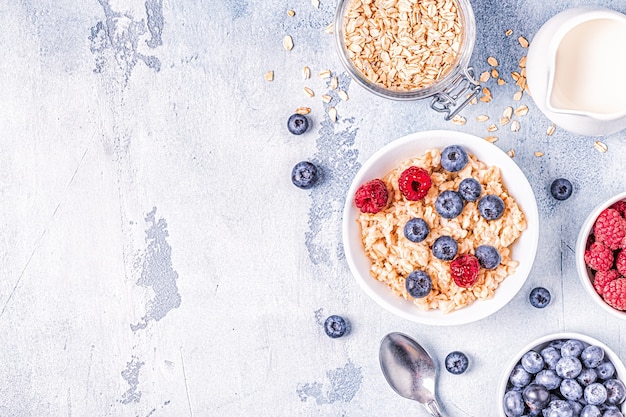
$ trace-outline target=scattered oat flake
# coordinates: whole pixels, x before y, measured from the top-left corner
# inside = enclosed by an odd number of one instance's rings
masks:
[[[487,142],[492,143],[496,142],[498,139],[498,137],[496,136],[488,136],[483,139],[487,141]]]
[[[283,45],[286,50],[290,51],[293,47],[294,46],[292,37],[290,35],[286,35],[283,39]]]
[[[490,79],[490,75],[491,76],[489,71],[484,71],[486,72],[481,73],[479,80],[482,82],[486,82]]]
[[[322,70],[324,71],[320,71],[318,75],[319,78],[329,78],[331,75],[331,71],[329,70]]]
[[[325,94],[321,96],[322,101],[326,103],[330,103],[330,102],[332,99],[333,98],[329,95]]]
[[[508,117],[501,117],[499,120],[499,122],[500,126],[504,126],[508,124],[510,122],[510,118]]]
[[[492,56],[491,56],[487,58],[487,60],[488,64],[494,67],[498,66],[498,62],[496,58]]]
[[[491,76],[495,79],[499,78],[499,73],[494,67],[491,72]]]
[[[336,122],[337,118],[337,110],[333,107],[329,107],[328,112],[328,114],[332,122]]]
[[[498,130],[498,127],[494,124],[492,124],[488,126],[487,131],[490,132],[494,132]]]
[[[274,71],[269,71],[264,74],[265,81],[273,81],[274,77]]]
[[[513,100],[516,101],[520,101],[523,95],[523,91],[519,90],[521,91],[517,91],[513,96]]]
[[[311,2],[316,9],[320,8],[319,7],[320,1],[318,0],[311,0]]]
[[[523,116],[527,114],[529,109],[528,108],[526,105],[521,105],[523,106],[519,106],[516,110],[515,108],[514,114],[519,117],[519,116]]]
[[[534,152],[534,154],[536,157],[540,157],[544,156],[544,152],[539,151],[535,151],[537,152]]]
[[[346,92],[342,90],[338,90],[337,93],[338,96],[344,101],[348,101],[348,96]]]
[[[302,75],[304,80],[306,80],[310,78],[310,68],[308,66],[304,66],[303,68]]]
[[[554,134],[556,127],[553,123],[552,125],[551,124],[547,129],[546,133],[548,136],[552,136]]]
[[[482,96],[481,98],[480,96],[480,101],[483,102],[489,102],[491,101],[491,97],[487,96]]]
[[[515,71],[511,73],[511,77],[512,77],[514,81],[518,81],[520,79],[521,75],[519,74],[520,73]]]
[[[457,125],[464,125],[466,124],[466,120],[463,116],[457,115],[451,119],[452,123],[456,124]]]
[[[477,97],[474,97],[469,103],[470,105],[474,105],[478,103],[478,101]]]
[[[598,141],[595,141],[594,144],[594,148],[599,152],[603,153],[607,152],[608,148],[606,144],[602,142]]]
[[[298,107],[297,109],[296,107],[295,113],[303,115],[309,114],[311,111],[312,110],[308,107]]]
[[[527,56],[523,56],[519,61],[519,67],[522,68],[526,68],[526,64]]]
[[[506,30],[505,34],[507,37],[511,35],[512,35],[513,31],[514,30],[509,29],[507,30]]]
[[[501,86],[502,85],[506,84],[506,81],[504,79],[500,78],[497,80],[497,84]]]
[[[491,92],[489,88],[485,87],[482,89],[482,93],[486,96],[491,97]]]
[[[489,116],[485,115],[480,115],[476,117],[476,120],[479,122],[483,122],[489,120]]]
[[[503,111],[503,117],[507,118],[511,118],[513,113],[513,108],[510,106]]]
[[[288,10],[287,13],[288,16],[291,17],[295,16],[295,11],[293,10]]]
[[[513,158],[515,156],[515,152],[514,149],[509,149],[511,150],[507,151],[507,155],[511,158]]]
[[[328,34],[333,34],[334,32],[334,22],[332,22],[325,28],[325,32]]]
[[[330,84],[330,88],[334,90],[337,89],[338,85],[338,79],[337,77],[333,77],[331,80]]]
[[[521,126],[520,122],[517,120],[513,120],[512,124],[511,122],[511,127],[510,127],[512,132],[517,132],[520,130]]]
[[[308,87],[304,87],[304,90],[307,95],[312,98],[313,96],[314,98],[315,94],[313,90]]]
[[[520,45],[524,48],[528,48],[529,44],[528,40],[522,36],[521,36],[517,38]]]

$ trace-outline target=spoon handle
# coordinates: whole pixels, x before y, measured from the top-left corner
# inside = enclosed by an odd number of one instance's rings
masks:
[[[436,400],[433,399],[425,404],[425,406],[433,417],[443,417],[440,410],[439,406],[436,401]]]

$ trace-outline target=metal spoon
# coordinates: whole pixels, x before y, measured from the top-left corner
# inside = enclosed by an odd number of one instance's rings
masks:
[[[437,374],[435,365],[431,357],[416,341],[401,333],[394,332],[385,336],[381,342],[379,355],[379,359],[383,374],[391,387],[401,396],[418,402],[425,406],[433,417],[443,417],[435,397],[435,382]]]

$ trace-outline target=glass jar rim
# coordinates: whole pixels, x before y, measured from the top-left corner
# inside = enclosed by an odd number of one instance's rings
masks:
[[[447,74],[429,86],[419,89],[405,91],[386,88],[367,79],[356,67],[349,57],[344,40],[344,19],[345,11],[353,0],[339,0],[335,16],[334,25],[335,44],[341,62],[346,70],[356,82],[368,91],[385,98],[404,101],[421,99],[431,97],[445,90],[457,79],[459,75],[467,72],[469,61],[473,52],[476,35],[476,27],[474,14],[469,0],[453,0],[456,4],[461,20],[463,37],[460,50],[454,64]]]

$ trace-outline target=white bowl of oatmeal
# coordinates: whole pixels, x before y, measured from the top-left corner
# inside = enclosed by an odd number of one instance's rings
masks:
[[[441,130],[414,133],[389,143],[366,161],[355,177],[349,189],[343,212],[343,242],[347,261],[353,275],[363,290],[383,308],[401,317],[416,322],[434,325],[455,325],[473,322],[489,316],[507,304],[520,290],[529,274],[536,254],[538,239],[538,211],[534,193],[524,174],[508,155],[494,145],[478,137],[459,132]],[[458,255],[472,254],[477,246],[487,244],[497,247],[502,259],[496,269],[480,270],[476,283],[468,288],[460,288],[449,276],[449,261],[442,261],[432,255],[432,244],[439,236],[452,236],[458,245]],[[502,198],[506,207],[502,217],[488,222],[478,214],[477,202],[466,202],[459,217],[444,220],[435,210],[434,201],[442,191],[457,188],[461,179],[474,176],[482,185],[484,194],[496,194]],[[363,213],[355,206],[355,194],[360,185],[375,179],[382,179],[388,186],[391,201],[385,209],[376,214]],[[408,202],[398,189],[397,179],[401,171],[412,165],[427,169],[432,180],[432,185],[425,198],[419,202]],[[441,151],[449,145],[459,145],[469,154],[469,163],[457,173],[444,173],[439,162]],[[406,277],[413,270],[425,270],[432,279],[432,291],[423,298],[412,298],[405,288]],[[426,239],[420,243],[409,242],[403,234],[404,223],[411,217],[423,218],[431,229]]]

